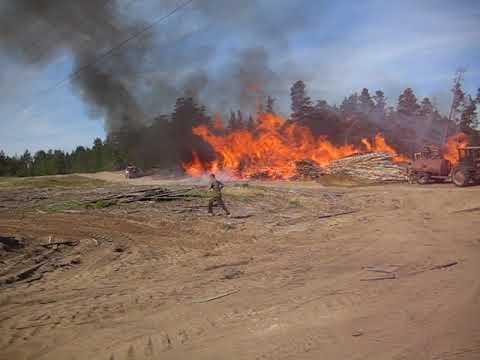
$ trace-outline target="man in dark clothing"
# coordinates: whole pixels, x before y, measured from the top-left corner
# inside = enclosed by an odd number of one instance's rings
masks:
[[[227,215],[231,215],[227,208],[223,200],[222,196],[222,192],[221,192],[224,186],[222,182],[218,181],[213,173],[210,175],[210,179],[209,190],[213,192],[213,196],[210,199],[208,205],[208,211],[210,215],[213,215],[213,206],[216,205],[221,206]]]

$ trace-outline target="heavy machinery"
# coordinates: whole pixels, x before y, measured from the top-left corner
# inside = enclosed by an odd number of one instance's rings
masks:
[[[454,165],[448,160],[442,157],[436,148],[429,147],[425,147],[421,153],[414,154],[414,159],[409,171],[409,179],[411,183],[416,182],[423,185],[436,181],[452,181],[456,186],[463,187],[480,183],[480,146],[468,146],[463,148],[458,148],[458,163]]]
[[[142,176],[142,174],[141,170],[137,167],[133,165],[130,164],[126,167],[125,172],[125,178],[130,179],[140,177]]]
[[[450,175],[453,183],[457,186],[464,186],[476,184],[480,184],[480,146],[468,146],[464,148],[458,149],[458,155],[459,161],[456,165],[452,170]]]

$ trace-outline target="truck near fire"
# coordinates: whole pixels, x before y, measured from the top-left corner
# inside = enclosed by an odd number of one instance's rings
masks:
[[[456,186],[461,187],[478,184],[480,183],[480,146],[467,146],[462,148],[458,148],[458,162],[455,164],[441,156],[438,150],[432,147],[425,147],[422,152],[414,154],[414,159],[409,169],[409,179],[411,183],[415,182],[422,185],[437,181],[452,181]]]

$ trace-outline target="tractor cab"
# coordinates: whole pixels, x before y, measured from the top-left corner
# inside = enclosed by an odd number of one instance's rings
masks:
[[[458,157],[459,161],[457,165],[452,169],[451,177],[454,184],[461,187],[469,185],[476,184],[480,183],[480,146],[466,146],[468,147],[458,149]]]
[[[480,163],[480,146],[468,146],[470,147],[460,148],[458,149],[458,153],[459,163],[477,164]]]

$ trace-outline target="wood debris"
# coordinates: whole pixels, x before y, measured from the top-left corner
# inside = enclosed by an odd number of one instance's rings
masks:
[[[313,160],[304,159],[304,160],[295,161],[295,175],[290,179],[295,180],[315,180],[319,178],[325,173],[318,163]]]
[[[325,168],[325,172],[332,175],[340,175],[347,176],[361,180],[372,182],[402,182],[408,180],[406,169],[399,165],[394,163],[392,155],[387,153],[375,152],[371,153],[351,156],[333,161]]]
[[[152,188],[140,190],[133,190],[135,191],[117,193],[102,197],[98,197],[92,200],[88,200],[85,204],[96,204],[100,203],[105,206],[109,206],[117,204],[147,201],[168,201],[177,200],[188,197],[192,197],[193,195],[188,193],[194,188],[181,189],[179,190],[172,190],[160,187]]]

